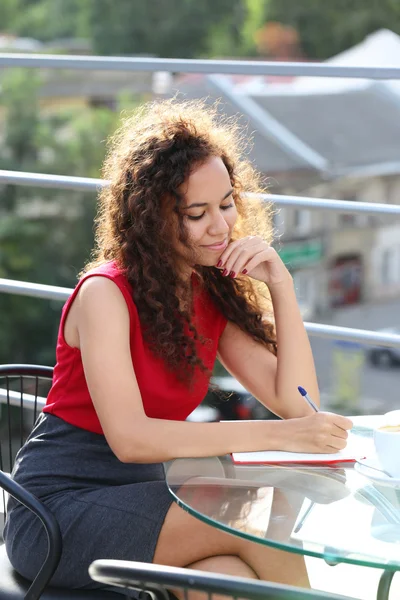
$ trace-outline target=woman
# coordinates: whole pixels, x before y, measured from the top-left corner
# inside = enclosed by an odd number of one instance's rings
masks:
[[[298,383],[306,387],[314,401],[318,402],[318,387],[311,350],[297,304],[292,278],[271,244],[268,208],[254,195],[246,198],[241,192],[260,192],[259,179],[251,165],[242,158],[243,138],[234,123],[218,121],[215,108],[207,108],[203,103],[171,100],[147,105],[125,122],[114,138],[104,168],[104,177],[112,183],[101,191],[94,259],[85,269],[75,290],[63,309],[57,345],[57,362],[47,404],[30,437],[20,453],[12,476],[44,501],[59,521],[63,538],[63,555],[52,584],[67,587],[96,587],[87,574],[88,565],[96,558],[132,559],[308,586],[303,558],[233,537],[197,520],[174,504],[166,486],[162,462],[177,457],[205,457],[240,451],[275,449],[309,452],[334,452],[344,447],[351,422],[346,417],[312,411],[297,392]],[[184,421],[205,395],[216,357],[259,401],[285,420],[243,422],[195,423]],[[46,540],[40,524],[25,508],[11,500],[4,538],[11,562],[22,575],[33,578],[46,553]]]

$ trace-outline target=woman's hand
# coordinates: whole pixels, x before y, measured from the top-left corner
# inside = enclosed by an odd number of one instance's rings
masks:
[[[249,236],[230,243],[221,256],[217,265],[222,271],[222,275],[234,278],[240,273],[261,281],[271,286],[284,282],[289,281],[291,277],[286,267],[276,251],[270,246],[259,236]]]
[[[282,440],[281,449],[286,451],[297,452],[322,453],[334,453],[345,448],[347,444],[348,432],[353,426],[352,421],[346,417],[328,412],[319,412],[306,417],[296,418],[289,419],[281,422],[282,432],[284,431],[284,437]]]

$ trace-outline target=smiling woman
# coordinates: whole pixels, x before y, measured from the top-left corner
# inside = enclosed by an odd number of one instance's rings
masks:
[[[13,477],[46,503],[59,522],[63,538],[63,553],[52,583],[63,587],[86,588],[99,586],[89,578],[88,565],[99,557],[161,563],[303,585],[309,585],[303,559],[237,538],[202,523],[174,504],[166,485],[163,462],[178,457],[220,456],[227,453],[273,449],[308,452],[334,452],[344,447],[351,422],[342,416],[312,411],[296,391],[299,384],[305,386],[317,404],[319,397],[313,358],[296,299],[292,278],[271,244],[270,206],[259,198],[259,176],[242,155],[245,138],[233,121],[221,121],[215,108],[200,102],[179,102],[175,99],[146,105],[125,121],[111,141],[103,173],[111,186],[102,189],[96,223],[96,246],[93,259],[83,270],[76,287],[62,310],[53,383],[43,412],[15,462]],[[199,423],[185,421],[206,395],[216,356],[256,399],[285,420]],[[36,574],[48,548],[44,532],[31,512],[11,499],[4,534],[8,555],[15,569],[30,580]]]
[[[180,190],[186,200],[182,210],[188,222],[186,226],[189,236],[189,241],[195,249],[196,254],[195,263],[205,266],[215,266],[222,252],[227,246],[232,236],[237,217],[237,212],[233,196],[233,190],[228,172],[221,158],[214,156],[208,160],[194,171]],[[209,200],[204,202],[198,201],[192,201],[203,196]],[[229,192],[223,193],[227,188]]]
[[[275,338],[272,324],[267,318],[272,312],[269,289],[250,277],[227,278],[211,267],[216,266],[229,243],[247,236],[260,236],[267,245],[272,242],[272,206],[261,198],[260,176],[244,156],[249,141],[242,130],[234,120],[221,117],[216,106],[208,106],[202,101],[182,102],[171,100],[145,105],[126,120],[109,142],[109,153],[103,169],[104,178],[111,181],[110,187],[102,189],[98,214],[95,259],[84,268],[83,275],[109,260],[115,260],[128,278],[147,342],[155,353],[181,377],[192,380],[194,367],[202,367],[196,349],[196,330],[188,334],[192,326],[192,272],[201,281],[221,313],[274,352]],[[254,193],[252,198],[244,198],[243,191]],[[183,373],[181,368],[182,360],[187,364]]]

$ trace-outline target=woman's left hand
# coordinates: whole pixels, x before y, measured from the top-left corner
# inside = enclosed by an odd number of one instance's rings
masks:
[[[269,245],[260,236],[250,236],[231,242],[221,255],[217,267],[222,270],[222,275],[234,278],[239,274],[247,275],[265,283],[270,287],[291,280],[291,276],[276,250]]]

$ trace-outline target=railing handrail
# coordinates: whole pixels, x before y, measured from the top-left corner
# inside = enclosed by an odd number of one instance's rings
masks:
[[[351,328],[317,324],[318,323],[305,322],[305,327],[309,334],[318,337],[332,339],[336,339],[348,342],[353,342],[373,345],[378,344],[388,347],[400,347],[400,336],[391,334],[383,334],[371,331]],[[14,280],[0,279],[0,292],[39,298],[55,300],[66,301],[72,293],[74,289],[41,284],[30,283]]]
[[[0,278],[0,292],[11,294],[40,298],[44,299],[64,301],[68,299],[73,290],[69,288],[19,281]]]
[[[323,210],[344,213],[350,213],[400,215],[400,205],[396,205],[364,202],[317,198],[278,194],[261,194],[262,198],[279,206],[285,206],[300,207],[312,210]],[[65,176],[46,174],[0,170],[0,183],[3,182],[7,184],[54,189],[62,189],[74,191],[97,192],[110,183],[106,180],[71,176]]]
[[[0,388],[0,404],[8,404],[12,406],[21,407],[21,392],[13,391],[2,388]],[[23,408],[26,408],[34,410],[36,407],[42,409],[46,402],[46,398],[39,396],[35,397],[35,396],[31,394],[23,393]]]
[[[335,65],[324,63],[218,60],[176,59],[160,59],[137,57],[112,57],[0,53],[0,67],[18,67],[85,70],[152,71],[186,72],[199,73],[298,76],[313,76],[386,80],[387,79],[400,79],[400,67],[366,67]],[[399,206],[298,197],[297,196],[266,195],[266,199],[287,206],[299,206],[354,213],[361,212],[365,213],[400,214]],[[68,189],[97,190],[108,182],[86,178],[76,178],[37,174],[3,171],[0,177],[4,182],[22,185],[38,185]],[[305,323],[305,327],[311,335],[355,342],[400,347],[400,336],[334,326]],[[0,283],[0,292],[28,295],[34,295],[41,298],[64,299],[73,291],[69,289],[2,279]]]
[[[78,55],[64,55],[13,53],[0,53],[0,67],[13,68],[17,67],[86,70],[134,71],[154,71],[198,73],[265,75],[298,76],[311,76],[371,79],[400,79],[400,67],[395,67],[364,66],[338,65],[318,62],[314,63],[290,61],[226,60],[135,57],[121,57]]]

